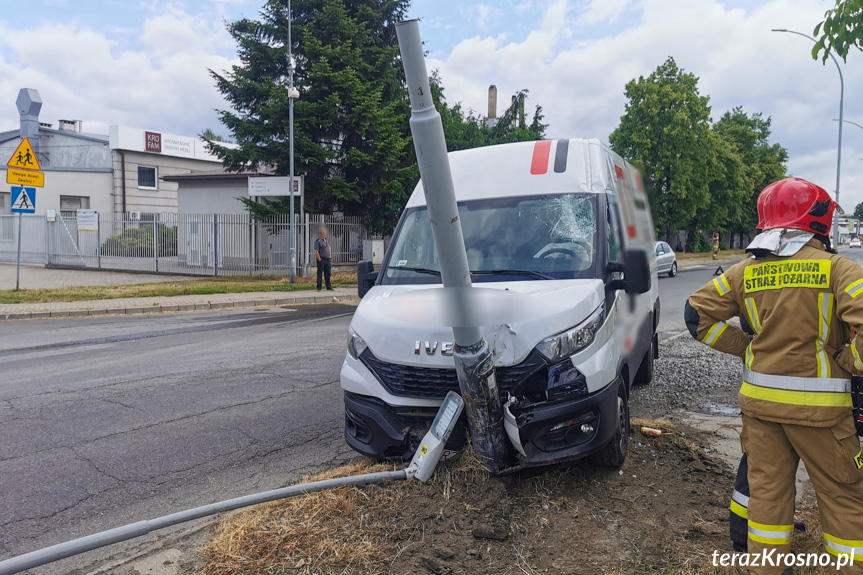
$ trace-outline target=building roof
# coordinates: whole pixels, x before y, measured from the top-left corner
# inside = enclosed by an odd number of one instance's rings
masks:
[[[99,134],[77,132],[70,130],[63,130],[47,128],[40,126],[39,131],[40,135],[58,135],[81,139],[104,144],[108,144],[109,140],[108,136]],[[20,129],[0,132],[0,143],[20,138]]]
[[[159,178],[165,181],[178,183],[185,182],[206,182],[217,181],[221,182],[238,181],[245,181],[248,177],[267,176],[275,176],[276,169],[272,167],[263,167],[256,171],[232,172],[227,172],[221,169],[217,170],[213,170],[201,171],[185,174],[166,176]]]

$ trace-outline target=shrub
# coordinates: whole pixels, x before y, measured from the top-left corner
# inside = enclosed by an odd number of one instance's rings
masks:
[[[104,256],[136,257],[153,257],[153,246],[154,242],[153,233],[153,224],[145,224],[138,227],[124,229],[121,234],[111,236],[104,241],[101,248]],[[158,224],[159,257],[172,257],[177,255],[177,228],[167,226],[163,224]]]

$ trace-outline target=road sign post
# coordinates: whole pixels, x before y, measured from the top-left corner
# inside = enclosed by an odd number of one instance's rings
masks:
[[[23,221],[21,215],[25,213],[30,214],[35,213],[36,189],[27,187],[17,186],[11,187],[11,213],[18,214],[17,249],[16,262],[16,282],[15,291],[19,291],[20,287],[20,263],[21,257],[22,227]]]
[[[44,178],[38,158],[28,139],[24,137],[7,162],[7,183],[15,184],[11,189],[12,206],[11,213],[18,214],[17,248],[16,263],[16,283],[15,292],[20,290],[20,268],[23,214],[35,214],[35,205],[36,187],[44,187]]]
[[[21,247],[21,242],[22,234],[21,230],[22,224],[22,215],[19,211],[18,216],[17,246],[16,269],[16,281],[15,292],[19,291],[20,287],[20,269]]]

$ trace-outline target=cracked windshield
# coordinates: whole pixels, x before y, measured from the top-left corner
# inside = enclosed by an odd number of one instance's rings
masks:
[[[593,266],[596,259],[596,201],[594,195],[580,194],[555,195],[486,199],[459,203],[459,210],[470,269],[478,281],[504,280],[513,275],[531,275],[541,280],[545,276],[558,279],[583,277]],[[435,282],[441,268],[434,245],[427,207],[415,208],[407,214],[395,240],[395,247],[387,268],[386,277],[388,283],[426,283]]]

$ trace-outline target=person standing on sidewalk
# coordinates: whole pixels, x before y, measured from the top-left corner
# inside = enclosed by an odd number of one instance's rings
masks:
[[[749,502],[746,509],[749,553],[789,554],[794,528],[795,474],[802,458],[817,494],[825,551],[854,558],[854,565],[844,572],[863,573],[863,457],[852,414],[851,374],[863,374],[863,339],[855,338],[847,348],[851,327],[859,331],[863,322],[863,280],[863,268],[833,251],[828,235],[836,205],[824,189],[802,179],[789,178],[766,187],[757,200],[761,232],[746,249],[750,256],[695,292],[686,303],[684,318],[693,337],[713,348],[744,358],[744,375],[739,397],[743,418],[741,441],[748,465]],[[743,313],[755,334],[751,340],[741,329],[725,322]],[[781,574],[786,567],[773,564],[749,569],[755,575]]]
[[[322,276],[325,280],[326,288],[329,291],[334,291],[331,284],[331,273],[332,269],[331,258],[331,249],[328,239],[328,231],[326,227],[319,228],[319,237],[315,240],[314,247],[317,263],[317,291],[322,291]]]

